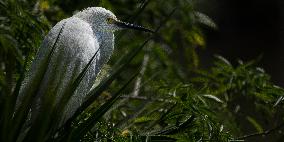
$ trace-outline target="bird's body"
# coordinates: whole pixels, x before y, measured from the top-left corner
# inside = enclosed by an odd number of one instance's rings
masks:
[[[76,15],[61,21],[54,26],[45,38],[28,73],[27,73],[20,92],[20,97],[24,95],[30,86],[34,82],[38,81],[36,76],[40,70],[39,69],[44,63],[47,58],[58,35],[61,28],[64,28],[60,34],[58,41],[55,45],[55,49],[50,61],[47,63],[48,67],[44,74],[43,78],[39,84],[35,102],[33,105],[33,109],[39,109],[41,102],[41,97],[45,95],[56,95],[57,101],[60,99],[66,90],[74,81],[98,50],[99,50],[94,61],[92,63],[87,72],[69,101],[66,107],[65,118],[69,118],[85,99],[88,92],[91,88],[103,64],[107,62],[110,57],[113,50],[114,37],[112,31],[105,31],[105,33],[98,31],[89,23],[80,17],[79,19]]]
[[[24,96],[31,93],[35,94],[33,107],[32,108],[32,112],[37,112],[41,104],[42,97],[48,95],[56,95],[56,103],[58,103],[62,96],[67,90],[68,86],[70,86],[95,54],[96,56],[76,90],[70,99],[66,107],[63,120],[64,121],[70,117],[86,98],[89,91],[93,85],[97,75],[100,71],[103,65],[109,60],[114,48],[114,37],[113,32],[121,28],[133,26],[119,21],[112,12],[100,7],[92,7],[78,13],[69,18],[62,20],[53,27],[45,38],[29,70],[26,75],[21,87],[19,97],[17,101],[19,105]],[[54,53],[52,55],[48,62],[48,56],[52,49],[53,45],[55,45]],[[34,85],[38,86],[37,89],[31,89]],[[143,29],[143,27],[136,27],[136,29]],[[48,66],[45,69],[43,71],[44,66]],[[55,42],[58,36],[57,44]],[[122,25],[118,26],[117,27],[117,23]],[[39,76],[43,76],[40,79]]]

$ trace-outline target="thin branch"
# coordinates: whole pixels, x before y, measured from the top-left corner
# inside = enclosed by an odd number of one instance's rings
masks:
[[[143,96],[120,96],[120,98],[131,99],[143,100],[152,101],[165,102],[174,103],[174,101],[166,99],[156,99]]]
[[[144,56],[142,65],[142,69],[140,71],[140,75],[137,77],[134,88],[133,93],[132,95],[134,96],[138,96],[140,91],[141,87],[142,78],[145,72],[146,68],[148,64],[149,59],[149,55],[146,53]]]
[[[263,132],[254,133],[242,136],[236,139],[238,140],[243,139],[247,139],[253,137],[262,136],[266,136],[284,127],[284,123],[281,124],[274,128],[267,130]]]

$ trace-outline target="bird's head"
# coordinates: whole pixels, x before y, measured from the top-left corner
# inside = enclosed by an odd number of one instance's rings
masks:
[[[153,31],[148,29],[141,26],[136,25],[123,22],[117,19],[115,15],[110,11],[105,9],[106,8],[98,7],[90,7],[76,14],[75,16],[84,20],[85,20],[92,25],[93,29],[93,30],[101,32],[112,32],[123,29],[133,29],[141,31],[149,32],[153,33]]]

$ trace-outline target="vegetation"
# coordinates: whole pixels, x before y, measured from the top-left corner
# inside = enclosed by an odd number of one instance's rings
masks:
[[[197,50],[205,50],[206,44],[202,27],[217,28],[213,21],[206,15],[197,11],[194,6],[195,1],[185,0],[173,0],[163,1],[145,0],[135,1],[127,0],[115,1],[107,0],[95,1],[87,0],[83,2],[78,1],[32,0],[0,0],[0,94],[0,141],[10,142],[15,141],[148,141],[239,141],[249,140],[262,141],[268,140],[279,141],[283,138],[283,102],[284,90],[271,82],[268,74],[256,65],[258,60],[245,63],[241,61],[235,66],[221,56],[216,56],[211,67],[204,69],[200,67]],[[95,83],[96,87],[89,92],[91,96],[61,128],[57,122],[61,119],[62,106],[66,106],[67,100],[62,99],[62,103],[56,107],[42,106],[42,112],[28,130],[25,125],[32,98],[27,98],[18,112],[14,110],[17,97],[24,74],[31,63],[44,37],[53,25],[64,18],[71,16],[73,11],[82,9],[91,6],[101,6],[111,10],[122,20],[141,24],[156,30],[156,34],[151,35],[130,31],[123,31],[116,34],[116,50],[108,65],[106,65]],[[83,71],[70,88],[69,94],[65,94],[67,99],[73,93],[84,73]],[[45,100],[48,105],[54,99],[51,95]]]

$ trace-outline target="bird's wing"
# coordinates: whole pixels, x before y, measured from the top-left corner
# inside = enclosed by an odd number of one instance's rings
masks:
[[[98,41],[94,35],[91,27],[88,23],[78,18],[72,17],[67,19],[63,20],[54,26],[45,38],[32,64],[30,69],[27,73],[21,87],[20,92],[20,96],[19,100],[24,96],[30,94],[36,94],[35,99],[35,104],[40,104],[40,98],[45,96],[56,95],[56,102],[62,97],[62,95],[68,88],[73,82],[90,60],[99,48],[99,44]],[[72,98],[67,106],[67,112],[71,114],[78,108],[83,101],[87,93],[92,86],[97,74],[95,71],[96,66],[96,62],[93,62],[86,75],[81,82]],[[50,58],[48,57],[51,51],[53,46],[55,46],[54,51]],[[61,33],[58,32],[62,29]]]

